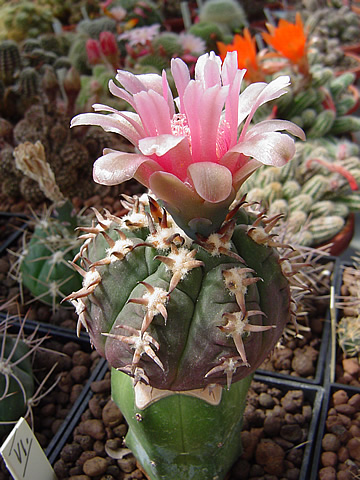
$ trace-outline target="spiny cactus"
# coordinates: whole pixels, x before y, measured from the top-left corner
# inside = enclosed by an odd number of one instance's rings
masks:
[[[10,39],[19,42],[28,37],[32,37],[36,38],[39,34],[52,31],[53,17],[49,9],[27,0],[21,0],[18,2],[6,2],[0,6],[0,39]]]
[[[294,139],[278,131],[286,130],[303,139],[303,131],[289,122],[271,120],[247,130],[257,106],[281,95],[289,79],[281,76],[270,85],[260,84],[260,90],[245,90],[246,101],[242,104],[241,82],[244,72],[238,70],[236,52],[229,53],[223,62],[212,52],[197,59],[195,80],[191,80],[189,69],[181,59],[172,59],[171,72],[179,96],[176,109],[166,75],[135,75],[119,69],[116,78],[126,89],[110,84],[110,89],[119,98],[125,98],[138,112],[121,112],[105,106],[100,107],[111,114],[80,114],[72,120],[71,126],[94,125],[114,129],[133,143],[140,152],[132,155],[122,151],[106,150],[94,165],[94,177],[98,183],[115,185],[134,177],[151,190],[149,198],[125,198],[129,213],[120,218],[108,213],[96,212],[97,224],[82,229],[84,243],[75,259],[82,263],[75,268],[83,277],[83,287],[66,297],[74,304],[79,317],[78,325],[87,328],[93,344],[113,367],[112,384],[113,395],[130,426],[126,441],[151,479],[223,479],[241,449],[238,442],[246,392],[252,372],[258,367],[281,336],[283,327],[294,316],[295,288],[303,289],[296,275],[301,265],[293,249],[277,240],[271,232],[280,216],[250,215],[244,199],[235,200],[239,187],[261,163],[284,165],[294,154]],[[263,149],[264,132],[269,142]],[[238,126],[244,121],[244,126],[239,134]]]
[[[68,203],[56,210],[57,217],[51,217],[49,214],[42,218],[37,219],[37,223],[29,241],[24,243],[24,248],[16,254],[18,259],[17,272],[17,280],[30,291],[34,299],[42,302],[50,306],[55,310],[63,298],[70,292],[81,285],[81,278],[69,263],[74,257],[81,242],[77,240],[74,223],[78,223],[79,219],[71,211],[73,206]]]
[[[288,94],[276,101],[277,114],[282,118],[286,118],[300,125],[305,131],[308,138],[319,138],[329,135],[341,135],[360,130],[360,122],[357,116],[350,114],[356,106],[357,98],[353,93],[351,88],[357,88],[354,84],[355,80],[355,75],[349,72],[336,77],[332,70],[321,65],[316,65],[311,68],[311,79],[310,84],[305,87],[297,86],[296,80],[290,89]]]
[[[337,326],[337,333],[339,346],[347,357],[354,357],[360,354],[360,319],[357,315],[357,317],[342,317]]]
[[[247,25],[247,20],[245,12],[240,3],[233,0],[209,0],[203,4],[199,11],[199,18],[200,22],[209,23],[215,23],[220,28],[223,33],[228,35],[233,33],[235,31],[240,31],[243,27]]]
[[[0,438],[8,433],[21,416],[26,415],[28,408],[28,403],[34,394],[35,388],[35,381],[32,366],[32,355],[42,342],[43,338],[34,342],[27,342],[23,331],[24,321],[22,322],[17,334],[10,334],[9,330],[13,321],[7,318],[0,321],[0,430]]]
[[[0,43],[0,78],[5,85],[13,83],[14,77],[17,71],[19,71],[21,67],[21,62],[20,51],[18,46],[16,42],[12,40],[5,40]]]
[[[218,418],[226,417],[234,397],[239,401],[244,397],[250,374],[259,366],[276,343],[283,328],[293,314],[290,287],[291,281],[296,283],[291,263],[292,251],[284,248],[288,252],[281,257],[276,251],[277,242],[270,232],[278,217],[269,218],[264,215],[252,219],[243,208],[233,210],[219,232],[197,243],[188,238],[174,223],[171,217],[151,197],[149,209],[143,196],[139,199],[126,198],[130,212],[122,218],[96,212],[98,224],[82,229],[85,242],[76,258],[83,260],[83,268],[73,265],[83,277],[83,287],[67,297],[74,305],[79,316],[78,327],[84,326],[89,333],[93,345],[115,368],[113,376],[113,391],[131,426],[126,443],[139,455],[134,436],[144,425],[132,420],[131,398],[120,395],[120,387],[128,391],[132,388],[125,377],[119,377],[121,371],[133,377],[140,397],[148,399],[141,408],[170,393],[182,391],[200,393],[204,388],[208,399],[220,397],[223,384],[233,393],[223,393],[222,413],[218,412]],[[152,464],[144,467],[152,478],[168,478],[169,472],[157,477],[163,466],[156,467],[162,449],[167,458],[167,444],[160,444],[164,440],[159,436],[146,449]],[[214,461],[199,471],[196,465],[196,478],[207,479],[220,472],[225,472],[231,464],[226,447]],[[217,432],[217,438],[227,447],[234,439],[234,431],[229,438],[228,421]],[[145,430],[151,423],[158,424],[150,410],[138,413],[145,423]],[[189,478],[174,463],[176,478]],[[194,434],[193,444],[198,449],[199,436]],[[198,408],[191,401],[184,409]],[[185,405],[190,400],[180,399]],[[171,397],[165,401],[173,402]]]
[[[241,191],[246,192],[248,201],[260,202],[263,208],[267,208],[270,214],[282,214],[287,226],[287,238],[299,244],[313,246],[329,241],[342,229],[350,213],[360,210],[360,197],[358,193],[358,186],[360,181],[359,154],[359,147],[351,141],[328,138],[309,141],[303,144],[296,142],[296,155],[290,164],[282,169],[274,167],[266,169],[262,168],[255,172],[244,185]]]
[[[351,266],[347,265],[343,265],[342,273],[340,294],[336,306],[344,312],[337,324],[337,335],[338,343],[345,356],[350,357],[355,357],[360,355],[360,268],[360,258],[357,254],[353,259],[353,263]]]

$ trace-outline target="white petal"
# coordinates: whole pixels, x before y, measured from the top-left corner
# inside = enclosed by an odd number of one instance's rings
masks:
[[[249,157],[251,157],[264,164],[275,166],[283,166],[295,155],[295,142],[290,136],[277,132],[266,132],[254,136],[248,140],[239,143],[232,148],[229,152],[234,152],[241,153]]]
[[[145,162],[150,160],[142,155],[120,152],[112,150],[105,150],[106,153],[95,161],[93,168],[93,178],[95,182],[108,186],[120,184],[134,177],[138,168]]]
[[[258,123],[249,129],[245,136],[246,141],[255,135],[260,133],[280,131],[285,130],[294,135],[305,141],[305,134],[303,130],[299,126],[292,122],[285,120],[271,119],[273,120],[266,120]]]

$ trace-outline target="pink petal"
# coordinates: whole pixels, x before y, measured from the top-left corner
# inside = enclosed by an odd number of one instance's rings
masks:
[[[197,61],[195,67],[195,80],[198,81],[202,84],[204,89],[212,87],[216,85],[221,86],[221,61],[220,57],[216,56],[214,52],[210,52],[210,54],[207,53],[200,56]]]
[[[230,171],[226,167],[210,162],[199,162],[189,166],[188,171],[195,189],[199,196],[208,202],[215,203],[221,202],[228,198],[232,190],[232,176]]]
[[[285,130],[295,136],[299,137],[300,139],[305,141],[306,139],[304,131],[294,123],[286,120],[273,119],[271,120],[265,120],[260,122],[253,126],[246,132],[245,139],[247,140],[251,138],[251,137],[260,133],[280,131]]]
[[[147,74],[135,75],[130,72],[123,70],[118,70],[117,74],[115,78],[127,91],[133,95],[142,91],[147,91],[151,89],[155,91],[160,94],[162,94],[162,77],[157,74]]]
[[[169,109],[170,117],[172,118],[175,113],[174,102],[172,93],[169,85],[168,82],[165,70],[163,70],[162,75],[162,83],[163,89],[162,94],[164,98],[167,102]]]
[[[109,80],[109,90],[111,94],[125,101],[134,108],[134,104],[133,100],[132,95],[122,88],[121,88],[115,84],[113,80]]]
[[[242,140],[252,119],[255,112],[259,107],[265,103],[275,99],[288,92],[284,88],[290,85],[290,76],[279,76],[264,87],[253,105],[244,125],[240,136],[240,140]]]
[[[251,110],[257,99],[266,86],[267,84],[264,82],[257,82],[251,84],[240,94],[238,104],[238,127],[242,123],[244,119],[248,116]]]
[[[147,136],[154,136],[164,134],[171,134],[171,127],[169,107],[166,100],[160,95],[151,90],[147,92],[141,92],[134,95],[134,99],[136,110],[140,117]]]
[[[229,93],[226,100],[225,105],[225,119],[229,128],[229,134],[230,138],[229,143],[229,148],[230,148],[237,143],[238,127],[238,116],[239,94],[241,87],[242,81],[246,71],[245,69],[241,70],[237,70],[234,76],[230,82],[232,72],[228,72],[225,77],[225,78],[229,77]]]
[[[190,131],[191,138],[191,142],[192,154],[194,161],[200,161],[202,153],[201,150],[201,131],[200,116],[198,112],[200,111],[200,103],[203,92],[201,84],[193,80],[190,81],[185,90],[183,99],[184,105],[184,109],[187,119]]]
[[[255,159],[263,164],[275,166],[282,166],[288,162],[295,154],[295,144],[292,138],[288,135],[277,132],[266,132],[254,136],[249,139],[239,143],[232,148],[229,152],[241,153],[247,156]]]
[[[95,162],[93,168],[93,178],[95,182],[108,186],[120,184],[134,177],[139,167],[145,162],[157,163],[142,155],[120,152],[108,149],[104,149],[104,155],[98,158]]]
[[[184,182],[187,176],[187,167],[192,163],[192,158],[187,137],[176,136],[172,135],[160,135],[155,137],[148,137],[139,141],[139,148],[142,153],[147,156],[155,155],[160,158],[155,159],[163,169],[175,175]]]
[[[179,97],[179,109],[180,113],[185,113],[183,105],[183,98],[184,92],[187,86],[190,81],[190,75],[189,70],[186,64],[181,59],[177,58],[171,60],[171,71],[175,84]]]

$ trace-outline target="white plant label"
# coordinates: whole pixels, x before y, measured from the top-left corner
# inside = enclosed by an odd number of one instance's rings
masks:
[[[33,432],[24,418],[20,418],[0,449],[0,453],[4,460],[9,471],[15,480],[56,480],[56,476],[54,471],[43,450],[37,440]]]

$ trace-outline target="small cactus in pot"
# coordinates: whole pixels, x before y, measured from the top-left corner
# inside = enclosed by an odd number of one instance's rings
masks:
[[[83,277],[83,287],[66,297],[75,305],[80,325],[85,327],[93,344],[112,366],[112,394],[130,426],[126,440],[150,479],[223,479],[242,449],[238,441],[246,395],[252,374],[276,344],[285,325],[294,314],[293,291],[299,264],[293,264],[294,250],[276,240],[272,231],[279,217],[248,213],[245,198],[235,203],[236,192],[247,177],[263,163],[283,165],[295,154],[294,140],[281,130],[303,138],[303,131],[292,123],[277,120],[249,126],[256,109],[261,104],[283,94],[289,78],[281,77],[269,84],[255,84],[240,95],[241,80],[245,72],[238,70],[236,52],[231,52],[223,63],[212,53],[200,57],[195,68],[195,80],[191,80],[186,64],[180,59],[172,60],[172,73],[179,95],[177,112],[165,75],[135,75],[119,70],[116,78],[126,89],[110,84],[112,93],[130,103],[138,113],[120,112],[102,105],[94,107],[110,114],[81,114],[73,119],[72,125],[95,124],[124,135],[137,147],[138,153],[131,154],[107,149],[94,165],[94,180],[111,186],[134,177],[151,190],[148,197],[124,199],[130,213],[120,218],[108,213],[96,212],[97,223],[89,227],[82,227],[84,243],[75,259],[80,261],[81,266],[74,266]],[[239,137],[237,127],[245,121]]]
[[[34,180],[38,182],[41,190],[54,202],[43,217],[35,217],[35,227],[29,242],[24,241],[22,252],[16,252],[17,261],[13,264],[13,272],[21,285],[26,287],[31,293],[35,300],[39,300],[55,309],[63,298],[70,292],[81,285],[81,278],[69,263],[73,258],[81,242],[77,239],[78,235],[75,229],[78,223],[82,221],[82,217],[75,215],[73,206],[70,201],[65,199],[57,186],[54,175],[45,157],[45,151],[43,145],[39,141],[34,144],[27,142],[21,144],[13,150],[17,167]],[[25,239],[28,232],[24,232]]]

